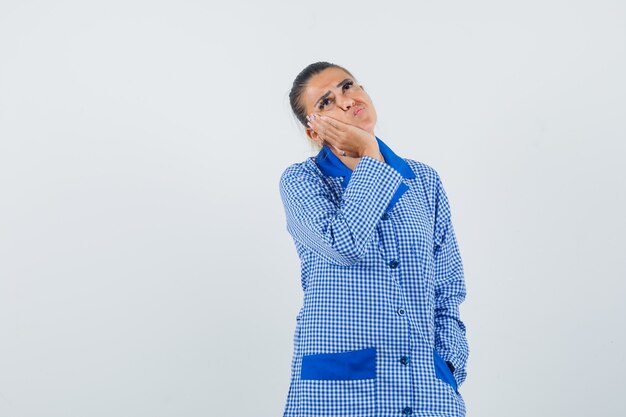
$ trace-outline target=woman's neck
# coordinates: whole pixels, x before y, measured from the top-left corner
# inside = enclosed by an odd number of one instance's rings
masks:
[[[338,157],[340,161],[350,169],[353,171],[355,170],[361,159],[361,157],[356,157],[344,156],[340,154],[334,150],[330,150]],[[386,162],[382,154],[382,153],[379,152],[379,159]]]
[[[355,170],[357,166],[361,159],[361,157],[350,157],[346,156],[346,157],[339,155],[338,156],[343,163],[349,168],[353,171]]]

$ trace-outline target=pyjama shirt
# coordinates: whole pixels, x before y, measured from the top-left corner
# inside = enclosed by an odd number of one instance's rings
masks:
[[[283,417],[349,417],[465,416],[465,402],[458,388],[466,379],[466,364],[469,352],[465,326],[459,315],[459,305],[466,297],[463,266],[452,223],[449,203],[440,177],[434,168],[424,163],[396,155],[380,138],[376,138],[385,162],[363,155],[353,172],[325,146],[314,156],[288,166],[280,176],[279,187],[286,214],[286,229],[292,237],[301,262],[301,284],[303,291],[303,303],[296,317],[291,375]]]

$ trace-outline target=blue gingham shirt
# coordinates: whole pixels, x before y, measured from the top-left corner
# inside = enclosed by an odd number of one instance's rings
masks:
[[[283,417],[320,417],[465,416],[465,404],[459,388],[466,378],[466,364],[469,352],[465,326],[459,316],[459,306],[466,294],[462,261],[451,220],[450,206],[440,177],[435,169],[424,163],[396,155],[380,138],[376,137],[385,162],[363,155],[353,172],[325,146],[316,156],[288,166],[280,177],[279,187],[286,214],[286,228],[293,238],[301,263],[301,284],[304,292],[303,305],[297,314],[290,382]]]

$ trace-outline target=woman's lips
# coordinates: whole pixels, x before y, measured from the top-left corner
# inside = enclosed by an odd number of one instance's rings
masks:
[[[361,110],[365,110],[363,108],[359,108],[354,111],[354,116],[355,116],[361,113],[363,111]]]

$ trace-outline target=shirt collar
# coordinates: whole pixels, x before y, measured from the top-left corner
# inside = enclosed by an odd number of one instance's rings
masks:
[[[353,171],[349,168],[332,152],[328,146],[324,146],[317,155],[316,160],[318,166],[323,173],[328,176],[343,176],[344,178],[341,184],[343,188],[347,187],[350,178]],[[393,152],[381,139],[376,136],[380,151],[387,163],[401,174],[405,178],[416,178],[415,174],[409,165],[404,159]]]

